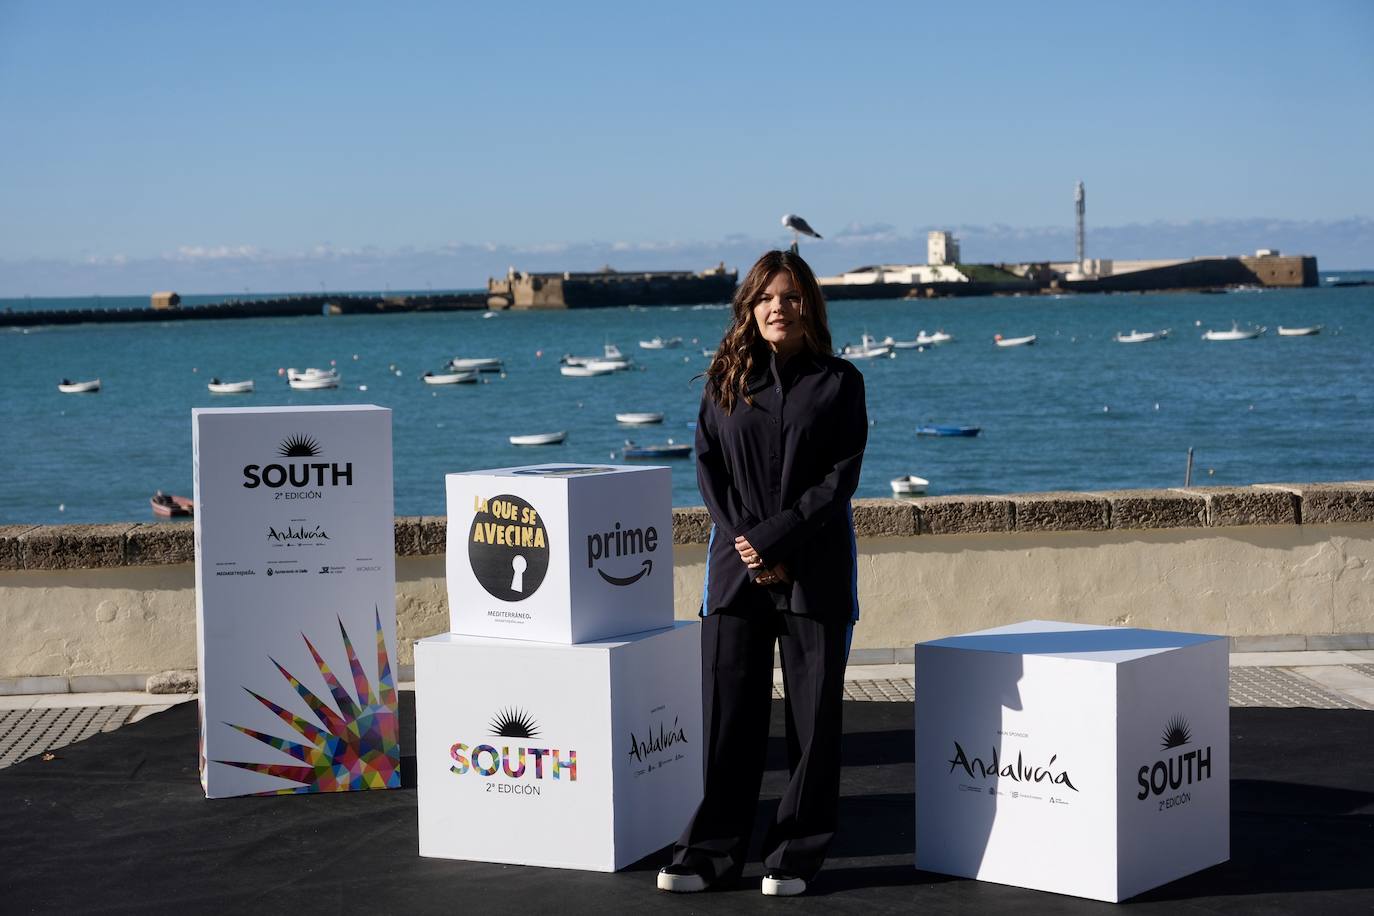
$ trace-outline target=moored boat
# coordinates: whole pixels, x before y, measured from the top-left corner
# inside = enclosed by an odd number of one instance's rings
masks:
[[[473,371],[482,372],[500,372],[503,368],[503,362],[501,358],[491,357],[457,357],[450,360],[448,367],[459,372]]]
[[[614,367],[571,364],[560,365],[559,372],[565,377],[582,378],[609,375],[617,371]]]
[[[426,372],[421,379],[428,385],[446,385],[478,382],[479,373],[475,370],[468,371],[458,371],[446,373],[440,373]]]
[[[84,381],[74,382],[64,378],[58,385],[59,391],[63,393],[95,393],[100,391],[101,386],[101,382],[99,378]]]
[[[682,337],[663,338],[657,336],[649,340],[639,340],[639,348],[651,350],[673,349],[681,347],[682,341]]]
[[[316,375],[302,375],[288,380],[289,385],[292,389],[301,390],[316,390],[338,388],[341,382],[341,377],[336,374],[318,374]]]
[[[645,445],[638,445],[627,439],[622,450],[622,458],[627,459],[662,458],[686,458],[691,454],[692,445],[683,443],[675,443],[672,439],[668,439],[666,443]]]
[[[618,423],[629,425],[650,425],[662,423],[664,416],[662,412],[622,412],[614,414]]]
[[[338,372],[336,368],[322,369],[310,367],[303,370],[292,368],[287,368],[286,373],[288,381],[292,381],[302,379],[310,379],[332,377],[338,377]]]
[[[839,355],[848,360],[858,360],[893,357],[893,348],[889,345],[880,344],[874,337],[866,333],[862,335],[860,345],[846,345]]]
[[[1120,343],[1139,343],[1156,341],[1166,339],[1169,333],[1169,329],[1165,329],[1157,332],[1139,332],[1134,329],[1128,334],[1123,334],[1119,332],[1113,337],[1114,341]]]
[[[1210,329],[1202,335],[1202,340],[1215,341],[1230,341],[1254,339],[1264,334],[1267,328],[1263,326],[1256,326],[1246,329],[1239,328],[1238,323],[1233,321],[1232,329],[1219,331]]]
[[[927,424],[916,427],[916,435],[921,436],[952,437],[975,437],[981,432],[981,428],[976,426],[942,425]]]
[[[884,346],[890,347],[894,349],[915,349],[922,345],[918,339],[904,340],[898,340],[889,335],[884,338],[880,343]]]
[[[194,515],[194,503],[192,499],[180,496],[165,494],[159,489],[150,499],[151,508],[154,514],[161,517],[182,517]]]
[[[252,393],[254,389],[254,380],[247,380],[232,382],[225,382],[213,377],[207,385],[209,392],[219,394],[235,394]]]
[[[601,371],[617,372],[625,370],[629,368],[630,364],[629,360],[623,359],[591,359],[585,365],[586,368]]]
[[[1000,333],[993,336],[995,344],[999,347],[1011,347],[1033,345],[1037,339],[1037,335],[1029,335],[1020,337],[1010,338],[1003,337]]]
[[[566,355],[560,359],[560,363],[565,366],[591,366],[612,371],[617,371],[628,369],[631,364],[630,358],[624,356],[616,345],[608,343],[604,345],[603,355],[599,357]]]
[[[1324,328],[1323,324],[1305,327],[1290,327],[1278,326],[1277,333],[1280,336],[1312,336],[1320,333]]]
[[[918,333],[916,340],[918,345],[925,346],[936,345],[950,342],[954,339],[952,335],[941,330],[928,334],[922,328]]]
[[[895,496],[909,496],[925,494],[929,485],[929,480],[913,475],[907,475],[891,480],[891,488]]]
[[[557,432],[509,436],[510,445],[519,446],[537,446],[561,444],[565,441],[567,434],[565,430]]]

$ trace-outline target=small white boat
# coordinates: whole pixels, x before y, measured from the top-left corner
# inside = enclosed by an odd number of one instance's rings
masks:
[[[311,367],[303,370],[292,368],[287,368],[286,373],[289,381],[293,381],[303,379],[312,379],[333,377],[338,378],[338,372],[336,368],[320,369]]]
[[[255,383],[251,380],[232,382],[223,382],[216,378],[212,378],[206,386],[211,393],[222,394],[234,394],[253,393]]]
[[[471,358],[457,357],[450,360],[448,367],[459,372],[475,371],[480,372],[500,372],[504,368],[502,359],[493,357],[481,358]]]
[[[606,343],[602,357],[565,355],[560,361],[565,366],[591,366],[604,369],[608,368],[612,371],[618,371],[628,369],[631,364],[630,358],[624,356],[615,344]]]
[[[1254,339],[1264,334],[1267,328],[1263,326],[1258,326],[1245,329],[1240,329],[1237,323],[1233,321],[1233,328],[1228,331],[1208,330],[1202,336],[1202,340],[1215,341],[1232,341]]]
[[[915,339],[909,340],[897,340],[889,335],[881,341],[881,345],[896,349],[915,349],[921,345],[919,340]]]
[[[101,387],[100,379],[95,379],[77,382],[73,382],[64,378],[58,385],[59,391],[63,393],[92,393],[99,392]]]
[[[483,319],[491,319],[497,317],[498,313],[497,312],[488,310],[483,313],[482,316]]]
[[[1113,337],[1114,341],[1120,343],[1139,343],[1156,341],[1166,339],[1169,333],[1169,329],[1165,329],[1157,332],[1139,332],[1134,329],[1128,334],[1123,334],[1119,332]]]
[[[913,475],[908,475],[892,479],[891,486],[894,496],[908,496],[924,494],[929,486],[929,480]]]
[[[1010,338],[1006,338],[999,334],[994,336],[995,345],[999,347],[1010,347],[1032,345],[1037,341],[1037,335],[1031,335],[1020,337]]]
[[[953,341],[953,336],[940,330],[929,334],[922,329],[918,333],[916,340],[918,345],[923,346],[937,345]]]
[[[1278,326],[1277,331],[1278,336],[1310,336],[1318,334],[1323,330],[1324,325],[1316,325],[1307,327],[1290,327]]]
[[[617,422],[628,425],[650,425],[662,423],[664,416],[662,412],[624,412],[615,414]]]
[[[519,446],[538,446],[559,444],[563,443],[567,435],[566,431],[557,431],[559,432],[509,436],[510,445]]]
[[[592,359],[585,364],[586,368],[603,371],[617,372],[627,370],[630,366],[630,361],[626,359]]]
[[[585,365],[561,365],[559,373],[565,377],[581,378],[602,376],[612,374],[617,370],[613,367]]]
[[[840,355],[849,360],[884,358],[893,356],[893,348],[887,345],[879,344],[875,338],[866,333],[861,336],[861,344],[856,346],[852,345],[846,345]]]
[[[307,376],[303,375],[288,379],[289,386],[296,390],[316,390],[338,388],[342,380],[336,373],[327,375],[321,375]]]
[[[649,340],[643,340],[639,341],[639,346],[643,349],[651,350],[674,349],[679,348],[682,344],[682,337],[663,338],[657,336]]]
[[[426,372],[422,378],[425,383],[431,385],[446,385],[468,383],[477,383],[479,374],[476,370],[437,374],[432,372]]]
[[[706,348],[702,348],[701,353],[703,357],[710,358],[714,357],[716,353],[716,349]]]

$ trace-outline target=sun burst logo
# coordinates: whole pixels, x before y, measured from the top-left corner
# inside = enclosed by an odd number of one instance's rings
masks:
[[[530,739],[538,737],[539,733],[538,727],[531,716],[522,710],[512,708],[500,712],[489,724],[492,734],[500,737]]]
[[[316,439],[302,434],[298,434],[284,439],[278,450],[278,454],[285,457],[315,457],[321,454],[320,445]]]
[[[1191,742],[1192,738],[1187,721],[1181,716],[1176,716],[1168,721],[1162,739],[1162,748],[1166,750],[1182,746]]]
[[[333,699],[337,712],[274,659],[269,659],[318,719],[320,727],[245,687],[246,691],[307,742],[300,743],[227,722],[228,726],[296,759],[300,764],[221,761],[216,762],[295,782],[300,785],[258,794],[287,794],[399,787],[401,783],[397,694],[378,610],[375,615],[378,686],[374,691],[340,618],[339,627],[357,699],[345,688],[307,637],[301,635]]]

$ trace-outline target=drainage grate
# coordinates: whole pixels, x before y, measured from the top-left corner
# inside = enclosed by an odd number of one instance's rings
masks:
[[[93,706],[67,708],[12,710],[0,711],[0,769],[24,759],[61,748],[101,732],[112,731],[127,723],[139,707],[129,706]]]
[[[1283,669],[1270,667],[1237,667],[1230,670],[1230,706],[1251,707],[1346,709],[1358,709],[1365,708],[1356,703],[1324,690],[1313,681]]]

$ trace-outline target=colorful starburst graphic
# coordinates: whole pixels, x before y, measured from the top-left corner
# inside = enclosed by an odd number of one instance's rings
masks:
[[[356,700],[338,679],[307,636],[301,635],[328,687],[337,712],[276,661],[271,661],[319,720],[318,726],[246,687],[246,691],[309,743],[281,738],[229,722],[224,724],[300,760],[300,764],[221,761],[217,762],[296,782],[301,785],[258,794],[288,794],[400,787],[399,730],[396,689],[378,611],[376,618],[378,688],[375,693],[340,618],[339,626],[357,696]]]

